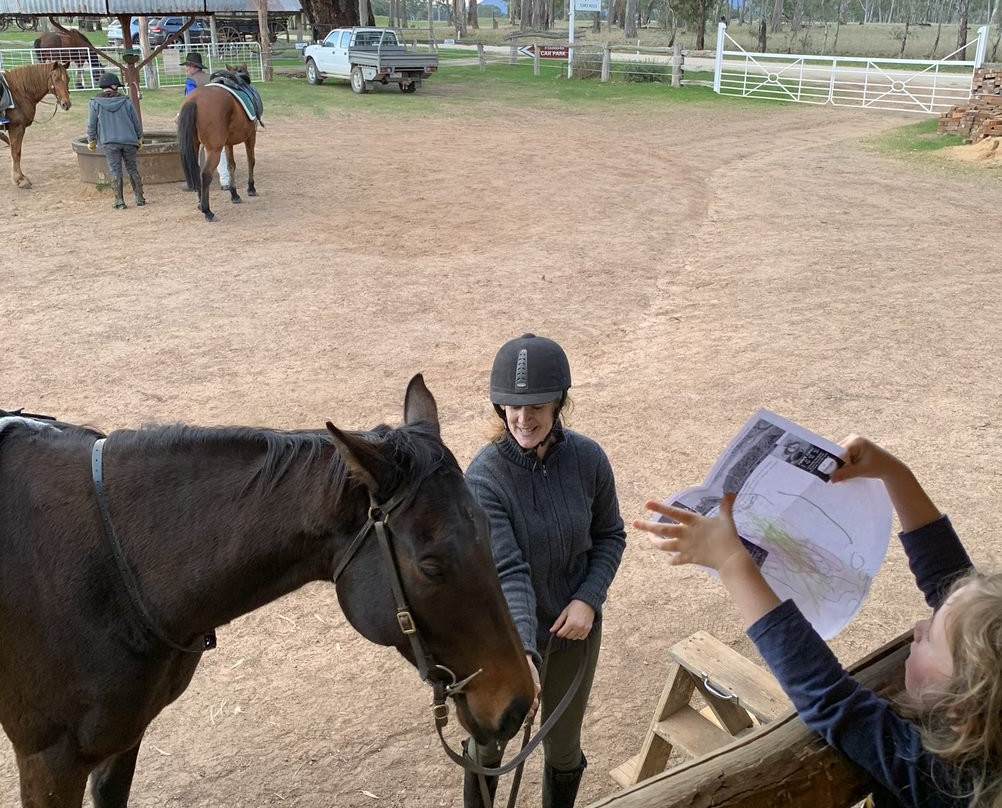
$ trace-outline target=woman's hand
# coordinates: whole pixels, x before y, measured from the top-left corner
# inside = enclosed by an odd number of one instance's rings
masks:
[[[551,627],[550,632],[558,637],[574,640],[583,640],[587,638],[592,628],[595,615],[594,609],[583,601],[575,599],[566,606]]]
[[[693,563],[719,570],[734,556],[748,555],[738,536],[733,519],[732,511],[735,494],[725,494],[720,503],[718,516],[710,517],[650,500],[645,504],[646,508],[676,521],[675,523],[658,522],[651,520],[635,520],[632,525],[653,535],[648,537],[652,545],[661,550],[674,554],[670,563],[677,565]]]

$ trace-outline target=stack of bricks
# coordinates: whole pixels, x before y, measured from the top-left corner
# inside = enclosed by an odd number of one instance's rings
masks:
[[[975,72],[970,103],[955,106],[940,117],[937,130],[939,134],[952,133],[963,136],[967,142],[975,143],[987,137],[1002,137],[1002,70],[979,69]]]

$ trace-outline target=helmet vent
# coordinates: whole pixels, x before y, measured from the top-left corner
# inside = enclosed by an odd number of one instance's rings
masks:
[[[518,388],[528,388],[527,349],[523,348],[519,352],[517,357],[515,375],[515,386]]]

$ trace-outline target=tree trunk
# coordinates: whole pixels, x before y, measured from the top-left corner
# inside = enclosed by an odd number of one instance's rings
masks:
[[[632,39],[637,37],[637,0],[626,0],[625,8],[624,35],[627,39]],[[568,2],[573,2],[573,0],[568,0]]]
[[[466,24],[464,0],[453,0],[452,11],[453,23],[457,38],[461,39],[466,37]]]
[[[697,24],[696,39],[696,50],[705,50],[705,34],[708,5],[709,0],[698,0],[699,19]]]
[[[762,16],[759,23],[758,40],[758,53],[767,53],[767,24],[765,16]]]
[[[258,29],[261,51],[263,79],[267,82],[272,81],[273,77],[272,67],[270,30],[268,18],[268,7],[267,0],[258,0],[257,4],[258,16]]]
[[[478,13],[478,0],[468,0],[468,5],[467,24],[470,29],[479,30]]]
[[[427,9],[429,33],[429,45],[432,49],[436,49],[437,47],[434,30],[434,13],[433,0],[428,0],[427,5]]]
[[[846,24],[847,20],[847,16],[848,0],[840,0],[838,10],[838,24],[842,25]]]
[[[359,6],[352,0],[300,0],[305,12],[315,27],[328,30],[337,27],[348,27],[369,24],[369,20],[360,21],[358,14]]]
[[[966,47],[968,36],[968,20],[969,4],[970,0],[959,0],[958,7],[958,32],[956,46],[957,51],[954,57],[957,60],[962,61],[966,60]]]
[[[997,56],[1002,35],[1002,0],[996,0],[994,11],[992,16],[991,25],[996,29],[996,36],[993,44],[991,56],[987,60],[993,63],[997,61]]]
[[[906,4],[905,11],[905,26],[901,41],[901,47],[898,59],[899,58],[903,59],[905,54],[909,32],[910,24],[910,5]]]
[[[774,0],[774,3],[771,26],[771,31],[775,33],[781,29],[784,11],[784,0]]]
[[[719,749],[680,765],[635,786],[594,803],[592,808],[689,808],[697,805],[701,808],[845,808],[863,799],[875,784],[864,771],[830,746],[815,732],[809,729],[791,712]],[[869,655],[848,670],[859,683],[888,700],[902,693],[904,662],[910,651],[910,631]]]
[[[795,8],[793,18],[791,24],[791,31],[798,31],[801,29],[804,15],[804,0],[796,0]]]

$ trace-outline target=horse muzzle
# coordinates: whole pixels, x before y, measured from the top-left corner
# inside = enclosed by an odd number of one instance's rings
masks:
[[[524,699],[517,697],[512,700],[496,719],[489,722],[476,718],[465,694],[454,698],[456,713],[460,723],[480,745],[486,745],[497,742],[502,743],[515,736],[523,725],[530,706]]]
[[[72,103],[69,99],[65,102],[59,102],[61,109],[67,111],[72,107]]]

